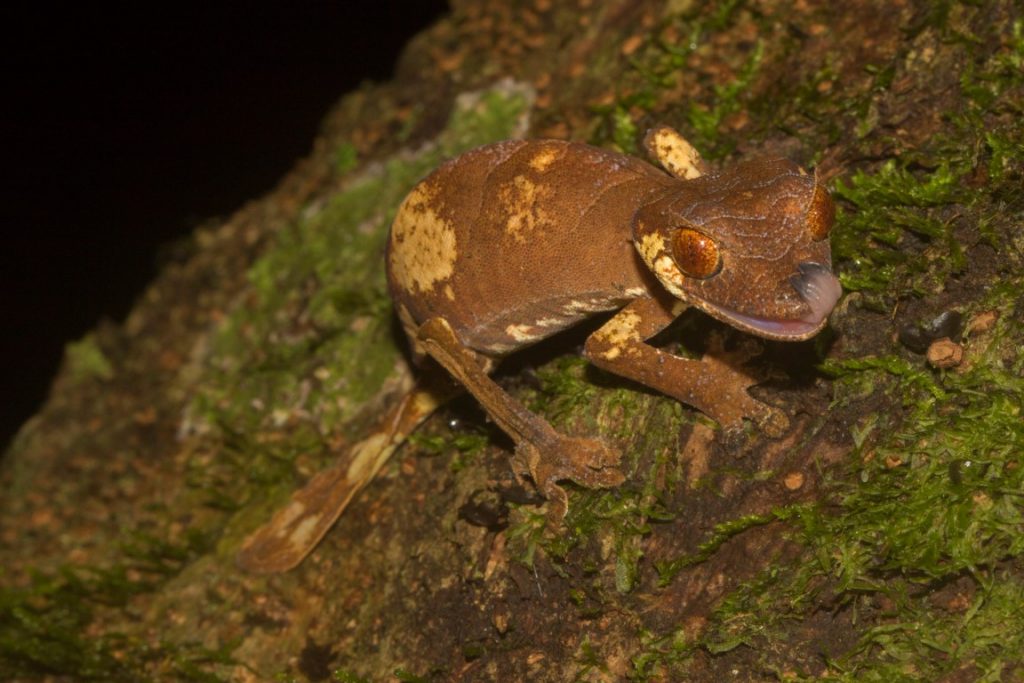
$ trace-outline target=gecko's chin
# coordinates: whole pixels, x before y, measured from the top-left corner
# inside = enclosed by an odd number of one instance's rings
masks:
[[[755,317],[721,309],[716,309],[717,317],[737,328],[764,338],[787,341],[801,341],[815,336],[827,324],[827,315],[816,319],[810,316],[794,320],[769,319]]]

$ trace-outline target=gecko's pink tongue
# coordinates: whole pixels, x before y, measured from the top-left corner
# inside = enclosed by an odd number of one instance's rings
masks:
[[[799,274],[790,277],[790,283],[812,310],[803,318],[804,322],[816,325],[827,317],[841,296],[842,290],[840,282],[826,266],[813,262],[809,262],[798,265]]]

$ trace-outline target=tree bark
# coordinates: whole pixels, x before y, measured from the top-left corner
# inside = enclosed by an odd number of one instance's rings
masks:
[[[271,192],[221,224],[196,231],[188,257],[166,267],[122,325],[106,325],[69,347],[49,400],[4,456],[0,480],[0,677],[13,680],[609,680],[695,680],[904,675],[953,681],[1020,676],[1024,547],[1021,287],[1024,282],[1024,14],[1019,3],[862,2],[509,1],[453,0],[451,15],[410,42],[393,81],[347,94],[327,118],[311,154]],[[232,561],[242,539],[364,429],[382,407],[374,397],[404,356],[384,285],[380,247],[403,194],[433,166],[464,149],[511,136],[571,138],[636,154],[645,130],[660,122],[678,128],[715,166],[758,156],[787,156],[827,178],[842,209],[833,236],[834,256],[847,291],[825,336],[802,344],[765,343],[749,366],[767,380],[753,393],[790,414],[791,430],[775,441],[752,430],[730,440],[697,413],[582,363],[574,334],[512,360],[497,376],[504,387],[567,432],[615,440],[626,452],[627,483],[613,491],[572,490],[565,525],[545,531],[542,499],[516,484],[508,467],[509,443],[467,399],[439,412],[360,496],[312,556],[293,572],[264,578],[243,574]],[[699,353],[715,338],[741,354],[751,341],[694,313],[665,340]],[[945,337],[962,356],[925,354]]]

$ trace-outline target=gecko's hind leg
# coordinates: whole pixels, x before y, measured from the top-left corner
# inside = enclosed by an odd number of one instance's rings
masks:
[[[513,470],[528,470],[539,491],[552,502],[550,515],[560,520],[567,510],[567,494],[557,482],[566,478],[589,488],[602,488],[619,485],[625,479],[618,467],[621,454],[599,439],[570,437],[558,433],[545,420],[531,412],[494,382],[485,372],[481,358],[461,342],[447,321],[442,318],[433,318],[421,325],[416,337],[422,348],[452,374],[482,405],[497,425],[512,438],[516,445]]]

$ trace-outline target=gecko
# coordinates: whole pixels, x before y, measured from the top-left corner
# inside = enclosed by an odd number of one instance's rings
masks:
[[[474,149],[444,163],[413,188],[398,209],[388,236],[385,264],[390,295],[416,364],[427,379],[402,378],[402,392],[369,435],[308,481],[273,518],[244,541],[236,561],[244,570],[260,573],[280,572],[297,566],[417,425],[456,391],[429,377],[442,369],[481,404],[493,421],[513,440],[512,470],[522,482],[528,478],[549,503],[548,519],[561,521],[569,505],[564,480],[592,488],[615,487],[624,481],[619,451],[604,439],[563,435],[496,383],[490,373],[503,358],[599,314],[612,316],[586,339],[582,353],[593,365],[672,397],[708,415],[726,429],[736,429],[748,418],[769,436],[779,436],[789,427],[785,413],[752,397],[746,390],[757,381],[711,348],[701,359],[684,358],[646,343],[690,306],[751,336],[797,342],[820,333],[843,290],[832,270],[829,234],[836,209],[820,178],[785,158],[754,158],[713,172],[691,144],[667,125],[649,130],[642,144],[661,168],[631,156],[575,142],[555,140],[509,140]]]

